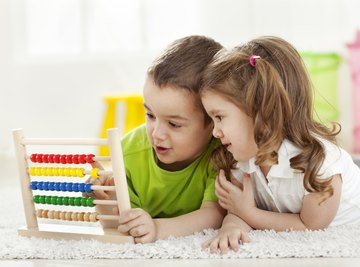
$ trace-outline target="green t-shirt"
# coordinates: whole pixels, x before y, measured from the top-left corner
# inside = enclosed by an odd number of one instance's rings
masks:
[[[179,171],[167,171],[159,167],[156,163],[156,156],[146,134],[146,129],[144,124],[125,135],[122,139],[122,146],[123,152],[131,205],[134,208],[141,208],[148,212],[154,218],[165,218],[178,216],[199,209],[203,201],[218,201],[215,192],[215,182],[216,174],[209,164],[210,157],[212,152],[219,144],[217,140],[213,139],[205,152],[187,167]]]

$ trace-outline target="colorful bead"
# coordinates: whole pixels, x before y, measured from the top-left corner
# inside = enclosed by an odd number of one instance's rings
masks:
[[[70,155],[66,155],[66,163],[70,164],[73,163],[73,155],[69,154]]]
[[[66,155],[60,155],[60,161],[62,164],[66,164]]]
[[[90,193],[94,191],[91,189],[92,184],[91,183],[87,183],[86,185],[85,183],[85,192]]]
[[[85,164],[86,162],[86,155],[85,154],[81,154],[80,156],[79,154],[79,163],[81,164]]]
[[[95,162],[93,159],[95,155],[93,154],[88,154],[86,157],[86,159],[87,163],[91,163],[90,164]]]
[[[79,164],[79,155],[77,154],[75,155],[73,155],[72,159],[74,164]]]
[[[35,163],[36,163],[37,158],[36,160],[37,157],[37,154],[31,154],[30,156],[30,160]]]
[[[50,154],[49,153],[48,158],[49,163],[54,163],[54,154]]]
[[[90,171],[90,173],[91,177],[95,178],[99,178],[98,171],[100,169],[96,168],[92,168]]]
[[[43,154],[42,159],[43,162],[45,163],[49,163],[48,156],[48,154]]]

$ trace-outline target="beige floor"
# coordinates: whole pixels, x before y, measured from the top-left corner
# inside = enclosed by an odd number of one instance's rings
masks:
[[[330,267],[334,266],[341,267],[356,267],[360,266],[360,258],[307,258],[297,259],[289,258],[287,259],[252,259],[230,260],[145,260],[65,260],[0,260],[0,266],[10,266],[23,267],[27,266],[40,267],[75,266],[94,266],[98,267],[102,266],[106,267],[113,266],[147,267],[157,266],[155,267],[169,266],[176,267],[180,266],[197,267],[223,267],[236,267],[240,266],[253,267],[280,267],[285,266],[298,267]],[[19,186],[17,175],[17,170],[15,160],[3,157],[0,156],[0,169],[2,173],[0,180],[2,186]]]

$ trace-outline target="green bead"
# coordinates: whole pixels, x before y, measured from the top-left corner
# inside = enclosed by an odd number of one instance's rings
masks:
[[[39,201],[41,204],[45,204],[45,196],[41,195],[40,197],[39,195]]]
[[[51,204],[54,205],[58,205],[58,199],[61,197],[53,196],[51,198]]]
[[[74,206],[74,197],[69,197],[69,204],[70,206]]]
[[[63,205],[64,199],[64,197],[57,197],[57,199],[56,203],[57,201],[56,205]]]
[[[67,197],[63,197],[63,205],[68,206],[69,204],[69,197],[65,196]]]
[[[81,206],[81,197],[74,197],[74,205],[77,206]]]
[[[51,196],[45,196],[45,203],[47,204],[51,204]]]
[[[82,206],[86,207],[87,205],[87,198],[81,198],[81,206]]]
[[[33,199],[34,203],[40,203],[39,197],[41,197],[39,195],[35,195],[34,197],[33,195]]]
[[[93,204],[94,198],[90,197],[91,198],[87,198],[87,205],[88,207],[92,207],[96,205]]]

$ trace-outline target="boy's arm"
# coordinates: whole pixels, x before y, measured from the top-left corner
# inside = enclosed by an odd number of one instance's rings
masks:
[[[195,232],[208,228],[219,228],[223,219],[225,212],[217,203],[208,201],[203,203],[200,209],[177,217],[153,219],[147,212],[139,208],[133,209],[120,213],[119,225],[118,230],[121,232],[129,232],[135,239],[135,243],[148,243],[160,239],[164,239],[170,236],[182,236],[189,235]]]
[[[170,236],[182,236],[189,235],[207,228],[214,228],[216,229],[220,227],[226,211],[221,208],[217,202],[205,201],[198,210],[177,217],[169,218],[164,218],[154,219],[155,224],[157,228],[157,232],[156,239],[162,239],[166,238]]]

